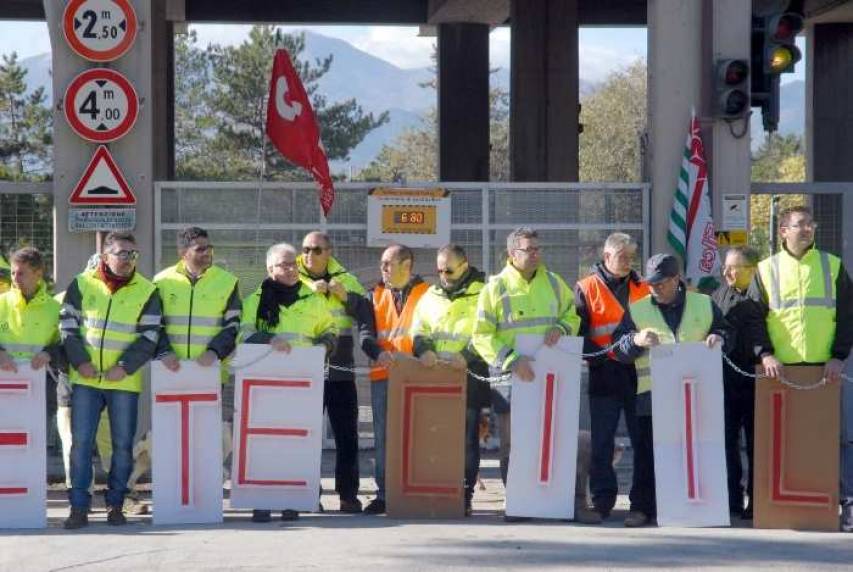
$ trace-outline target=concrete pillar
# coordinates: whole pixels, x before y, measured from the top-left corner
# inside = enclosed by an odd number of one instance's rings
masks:
[[[828,23],[811,25],[807,31],[807,93],[806,97],[807,173],[809,180],[823,182],[836,182],[853,181],[853,23]],[[848,216],[843,217],[841,196],[837,195],[815,195],[813,203],[815,217],[819,225],[816,237],[817,244],[822,248],[840,255],[844,250],[844,236],[853,236],[852,216],[853,197],[846,197]]]
[[[512,39],[511,44],[510,159],[511,163],[511,181],[578,181],[578,0],[511,0]]]
[[[666,239],[670,212],[689,124],[691,107],[700,108],[702,78],[702,3],[695,0],[648,0],[648,109],[649,159],[652,188],[651,199],[651,252],[671,251]]]
[[[133,129],[121,139],[107,145],[137,198],[135,234],[142,254],[139,264],[140,271],[150,277],[154,269],[154,209],[153,182],[155,178],[155,161],[158,177],[169,174],[169,143],[165,93],[170,82],[169,47],[171,40],[171,27],[164,24],[165,0],[131,0],[141,27],[129,52],[117,60],[105,65],[124,74],[133,85],[140,99],[139,117]],[[52,48],[53,100],[58,103],[54,110],[54,275],[58,289],[64,289],[73,277],[81,271],[90,255],[95,251],[94,233],[69,233],[68,228],[68,198],[97,146],[84,140],[70,129],[59,106],[67,86],[78,73],[98,65],[87,61],[72,52],[63,35],[61,22],[64,3],[43,0]],[[159,125],[155,138],[155,122]]]
[[[710,140],[705,145],[710,164],[710,184],[715,223],[719,230],[735,230],[723,228],[722,197],[726,194],[749,194],[751,181],[751,167],[749,118],[729,123],[723,120],[715,120],[711,127]],[[712,47],[713,57],[705,60],[704,86],[705,100],[713,102],[713,78],[716,60],[734,58],[750,60],[751,52],[751,3],[740,0],[703,0],[712,6],[713,13]],[[702,114],[711,116],[710,108]],[[760,122],[760,115],[754,118]]]
[[[484,24],[453,23],[438,25],[438,112],[439,180],[444,181],[489,181],[489,175],[489,27]]]

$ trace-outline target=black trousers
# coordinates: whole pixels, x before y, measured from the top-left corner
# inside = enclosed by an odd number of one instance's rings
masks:
[[[348,380],[326,381],[324,389],[324,407],[328,413],[336,445],[335,489],[342,500],[356,500],[359,487],[358,438],[358,404],[355,380]]]
[[[656,517],[656,505],[652,418],[651,415],[638,415],[636,438],[632,443],[634,451],[633,484],[630,495],[631,511],[643,512],[650,517]]]
[[[726,369],[724,379],[725,444],[726,453],[730,512],[740,513],[743,509],[744,493],[743,479],[744,473],[741,452],[740,432],[744,431],[746,438],[748,473],[746,491],[751,504],[753,497],[754,463],[754,414],[755,392],[754,382]]]

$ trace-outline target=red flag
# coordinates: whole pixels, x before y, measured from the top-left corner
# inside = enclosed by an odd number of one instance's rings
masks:
[[[320,139],[319,127],[304,87],[290,60],[288,53],[283,49],[278,49],[274,57],[267,112],[266,134],[283,156],[295,164],[307,169],[313,176],[320,189],[320,202],[324,215],[328,215],[334,200],[334,189],[326,155]]]

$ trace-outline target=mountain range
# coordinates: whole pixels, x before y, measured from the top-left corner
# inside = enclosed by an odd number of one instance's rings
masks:
[[[332,55],[333,59],[329,72],[318,81],[318,90],[332,102],[355,98],[364,110],[376,114],[389,111],[389,122],[369,133],[361,143],[351,151],[349,161],[335,161],[331,166],[334,172],[346,172],[350,166],[358,170],[370,163],[377,155],[384,144],[390,143],[406,129],[419,126],[425,113],[436,105],[436,90],[421,85],[434,77],[434,70],[428,67],[405,69],[359,49],[343,40],[326,36],[313,32],[305,32],[306,46],[302,56],[311,60]],[[780,134],[804,133],[804,81],[795,81],[782,85],[781,92]],[[30,90],[45,86],[48,106],[52,104],[50,54],[46,53],[22,59],[21,64],[27,71],[26,81]],[[509,69],[501,66],[491,74],[491,86],[509,90]],[[754,114],[752,120],[753,149],[757,147],[762,139],[760,114]],[[580,79],[581,97],[595,92],[596,84]]]

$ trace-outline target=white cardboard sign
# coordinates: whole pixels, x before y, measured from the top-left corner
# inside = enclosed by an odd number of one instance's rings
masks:
[[[236,373],[231,502],[232,508],[310,511],[316,510],[319,500],[322,439],[324,365],[325,353],[323,347],[294,348],[288,353],[273,351],[266,344],[243,344],[238,347],[234,363]]]
[[[511,439],[512,445],[506,491],[506,514],[512,516],[564,519],[574,518],[574,508],[580,396],[582,337],[562,337],[556,347],[544,347],[542,335],[519,335],[516,341],[516,349],[522,354],[536,356],[533,365],[536,376],[534,382],[524,382],[514,377],[512,382],[511,423]]]
[[[652,409],[657,509],[657,519],[660,526],[704,527],[711,526],[729,526],[728,497],[724,433],[724,415],[721,350],[719,346],[709,350],[703,343],[683,343],[654,347],[651,351]]]
[[[159,360],[151,363],[152,412],[152,448],[153,524],[222,523],[222,503],[221,390],[219,366],[203,367],[192,361],[182,361],[179,372],[170,372]]]
[[[0,372],[0,528],[45,528],[47,523],[46,478],[46,437],[45,370],[33,371],[27,361],[18,361],[18,373]]]

